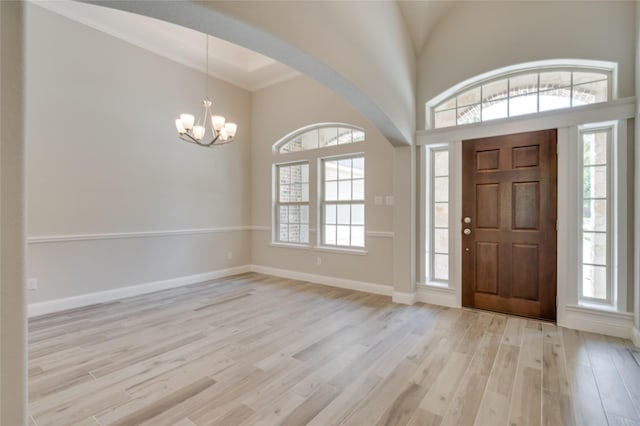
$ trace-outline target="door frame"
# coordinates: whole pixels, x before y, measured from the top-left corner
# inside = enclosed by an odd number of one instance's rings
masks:
[[[635,116],[635,98],[629,98],[562,111],[553,111],[512,119],[455,127],[417,132],[416,144],[425,148],[432,145],[449,145],[449,176],[450,182],[449,195],[450,251],[449,268],[450,274],[449,285],[444,287],[423,282],[417,282],[418,300],[454,307],[462,307],[461,201],[462,197],[462,140],[556,128],[558,149],[557,212],[558,227],[557,236],[557,291],[556,316],[558,325],[585,329],[584,321],[590,321],[594,324],[601,319],[586,317],[596,310],[579,304],[577,283],[578,251],[579,230],[574,219],[579,214],[578,203],[579,186],[577,152],[579,126],[587,123],[618,122],[618,139],[626,147],[627,135],[627,120]],[[618,303],[615,310],[605,311],[601,308],[596,309],[617,325],[596,332],[621,333],[622,326],[633,319],[626,311],[626,281],[619,283],[619,293]],[[425,258],[425,233],[426,227],[424,209],[428,200],[422,187],[426,181],[425,168],[422,163],[420,178],[420,245],[417,251],[423,263]],[[617,264],[618,276],[626,276],[627,264],[626,252],[620,251]],[[617,214],[618,231],[627,235],[626,215]],[[621,163],[614,173],[619,178],[626,173],[626,165]],[[423,151],[418,158],[423,164],[426,156]],[[423,280],[425,276],[423,267],[419,275]],[[619,246],[627,246],[626,238]],[[626,198],[620,204],[626,206]]]

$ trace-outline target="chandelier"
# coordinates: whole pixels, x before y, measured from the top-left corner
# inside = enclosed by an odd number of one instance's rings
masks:
[[[211,108],[212,102],[207,95],[203,100],[203,109],[202,114],[196,122],[193,114],[180,114],[179,118],[175,120],[175,123],[179,138],[184,141],[206,147],[211,147],[233,142],[237,129],[236,123],[226,122],[225,117],[218,115],[213,115]],[[206,74],[205,81],[209,76],[209,67],[208,54],[209,50],[208,35],[205,34],[206,40]]]

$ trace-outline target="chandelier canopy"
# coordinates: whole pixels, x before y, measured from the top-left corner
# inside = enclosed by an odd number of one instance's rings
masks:
[[[195,116],[187,113],[181,114],[175,121],[176,128],[180,139],[184,141],[206,147],[211,147],[226,144],[233,141],[237,130],[237,124],[230,122],[226,122],[225,117],[218,115],[213,115],[211,108],[212,102],[207,95],[203,100],[203,108],[202,115],[195,122]],[[206,38],[206,73],[205,80],[207,83],[209,77],[208,56],[208,35],[205,34]],[[205,84],[208,90],[208,84]]]

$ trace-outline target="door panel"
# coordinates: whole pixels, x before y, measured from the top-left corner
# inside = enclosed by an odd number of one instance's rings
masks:
[[[462,225],[471,233],[462,235],[463,259],[463,306],[550,320],[556,319],[556,227],[557,181],[556,129],[466,141],[463,144],[463,217],[471,217],[471,223]]]

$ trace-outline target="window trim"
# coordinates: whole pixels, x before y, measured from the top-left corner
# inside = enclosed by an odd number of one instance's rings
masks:
[[[317,242],[316,246],[318,249],[325,250],[346,252],[359,253],[366,253],[366,196],[363,192],[363,200],[333,200],[329,202],[325,199],[325,189],[324,162],[329,161],[358,158],[362,158],[365,166],[365,172],[363,180],[366,189],[366,156],[364,152],[351,152],[340,155],[325,156],[318,158],[317,170],[318,182],[318,210],[317,214],[318,222]],[[325,237],[325,208],[326,203],[340,205],[345,205],[362,204],[364,211],[363,240],[363,246],[343,245],[338,245],[336,240],[336,245],[327,245]],[[350,227],[353,226],[350,219]],[[353,177],[350,181],[353,182]]]

